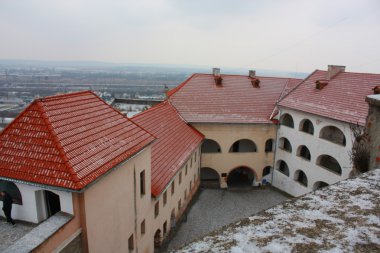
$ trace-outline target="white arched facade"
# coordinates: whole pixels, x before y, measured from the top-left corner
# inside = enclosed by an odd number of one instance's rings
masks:
[[[34,223],[39,223],[46,219],[47,219],[46,203],[44,195],[44,190],[50,191],[58,195],[60,199],[61,211],[67,213],[74,215],[72,196],[72,193],[70,192],[61,191],[48,189],[30,185],[18,183],[15,183],[21,193],[23,205],[13,204],[12,209],[12,218],[16,220],[21,220]],[[4,217],[4,213],[0,211],[0,215]]]
[[[293,118],[294,126],[300,126],[306,119],[310,120],[313,126],[314,133],[312,134],[306,132],[300,131],[299,127],[292,128],[284,125],[279,125],[278,129],[276,142],[279,143],[281,138],[287,138],[293,148],[293,152],[288,152],[280,148],[276,148],[275,163],[280,160],[286,161],[289,168],[289,174],[292,175],[298,170],[302,170],[308,178],[308,186],[306,187],[301,184],[295,184],[293,177],[288,177],[277,170],[274,170],[273,181],[274,186],[294,196],[299,196],[313,190],[313,186],[316,182],[321,181],[325,182],[329,185],[349,177],[352,166],[350,162],[349,152],[352,147],[352,137],[350,128],[348,123],[334,120],[307,113],[284,108],[280,108],[281,114],[288,114]],[[332,126],[336,127],[342,131],[346,140],[346,145],[343,146],[321,138],[319,136],[320,130],[327,126]],[[322,168],[317,163],[317,158],[321,155],[328,155],[335,158],[342,169],[342,176]],[[310,151],[311,157],[310,161],[297,155],[297,147],[304,145]]]

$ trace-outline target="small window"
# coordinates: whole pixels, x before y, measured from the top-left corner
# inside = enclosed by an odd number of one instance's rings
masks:
[[[192,159],[190,159],[190,168],[191,168],[193,163]]]
[[[191,187],[189,188],[191,192],[192,188],[192,182],[191,180],[189,186]]]
[[[188,171],[188,165],[186,165],[185,170],[185,175],[187,175]]]
[[[163,195],[163,205],[165,206],[167,202],[167,191],[165,191]]]
[[[128,242],[128,247],[129,251],[133,251],[134,249],[134,243],[133,234],[129,237]]]
[[[185,190],[184,193],[184,200],[188,199],[187,198],[187,190]]]
[[[195,163],[197,160],[197,152],[195,152]]]
[[[173,195],[175,191],[175,181],[173,181],[171,187],[171,194]]]
[[[157,201],[155,205],[155,219],[159,214],[159,201]]]
[[[181,184],[182,180],[182,172],[180,172],[179,175],[179,186]]]
[[[163,234],[166,235],[167,231],[167,221],[165,221],[163,225]]]
[[[142,235],[145,234],[145,221],[144,219],[141,223],[141,233]]]
[[[140,173],[140,193],[142,197],[145,193],[145,170],[141,172]]]
[[[180,211],[181,207],[181,198],[178,202],[178,211]]]
[[[273,152],[273,139],[268,139],[265,144],[265,152]]]
[[[196,174],[194,174],[194,182],[196,182]]]

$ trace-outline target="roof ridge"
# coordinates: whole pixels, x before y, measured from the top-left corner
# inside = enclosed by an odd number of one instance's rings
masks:
[[[86,90],[82,91],[68,93],[55,95],[49,96],[48,96],[41,98],[37,99],[37,101],[46,101],[50,100],[61,99],[63,97],[77,96],[88,93],[93,93],[93,92],[89,90]]]
[[[168,98],[169,98],[177,92],[187,83],[194,77],[197,75],[201,75],[199,73],[195,73],[193,74],[188,78],[180,84],[174,88],[168,91],[167,94]]]
[[[76,188],[80,188],[80,181],[72,166],[70,164],[66,154],[57,135],[54,130],[49,118],[46,114],[46,113],[43,102],[41,101],[37,101],[35,102],[40,111],[42,117],[44,121],[47,125],[49,132],[52,136],[57,149],[58,149],[60,155],[64,162],[66,167],[67,167],[76,187]]]

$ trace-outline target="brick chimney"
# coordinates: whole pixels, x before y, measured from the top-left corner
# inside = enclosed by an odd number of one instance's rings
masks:
[[[222,85],[222,80],[223,80],[220,73],[220,68],[214,68],[212,69],[215,82],[218,85]]]
[[[253,87],[258,88],[260,87],[260,81],[256,76],[256,71],[254,70],[249,70],[249,74],[248,77],[250,80]]]
[[[339,73],[341,72],[345,72],[345,66],[333,65],[328,65],[327,78],[327,80],[330,80]]]
[[[374,94],[380,94],[380,85],[378,86],[377,86],[373,88]]]
[[[256,74],[256,71],[254,70],[249,70],[249,77],[251,78],[255,78]]]

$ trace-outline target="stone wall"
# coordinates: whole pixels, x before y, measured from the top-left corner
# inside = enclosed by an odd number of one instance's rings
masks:
[[[366,101],[368,102],[369,106],[369,110],[367,120],[367,129],[368,131],[371,148],[370,163],[370,169],[380,168],[380,95],[371,95],[367,97]]]

